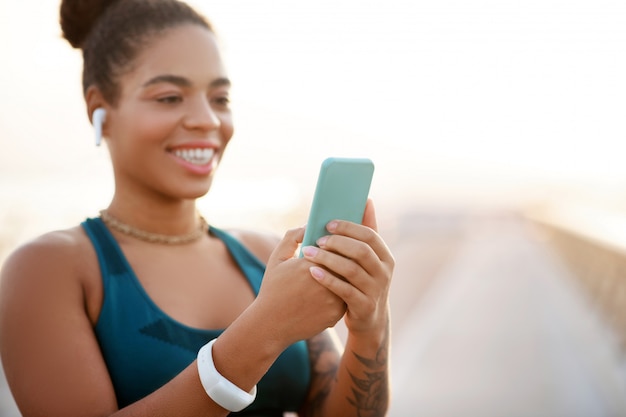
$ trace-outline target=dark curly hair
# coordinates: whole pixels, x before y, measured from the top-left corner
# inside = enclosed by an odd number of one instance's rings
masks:
[[[64,37],[73,47],[82,49],[84,63],[83,72],[83,90],[85,94],[89,86],[94,85],[100,89],[105,100],[114,106],[120,96],[118,77],[132,68],[132,63],[142,49],[157,35],[168,29],[186,24],[196,24],[212,32],[212,28],[208,21],[188,5],[178,0],[63,0],[60,9],[60,22]]]

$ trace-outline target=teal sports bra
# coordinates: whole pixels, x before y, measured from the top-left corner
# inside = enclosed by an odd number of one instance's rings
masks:
[[[113,383],[119,407],[122,408],[148,395],[169,381],[195,360],[199,348],[221,334],[224,329],[208,330],[189,327],[169,317],[150,298],[140,283],[118,244],[100,218],[91,218],[81,224],[91,240],[97,254],[102,276],[104,297],[101,311],[95,329],[96,336]],[[308,351],[305,340],[292,345],[284,351],[257,385],[258,391],[256,401],[241,412],[232,415],[267,417],[282,416],[284,411],[297,411],[305,401],[311,373]],[[257,296],[266,266],[232,236],[221,230],[211,227],[209,233],[222,240]]]

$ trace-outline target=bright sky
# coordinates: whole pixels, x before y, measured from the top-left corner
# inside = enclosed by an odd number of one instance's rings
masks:
[[[532,192],[550,184],[626,190],[626,165],[623,161],[626,135],[626,2],[619,0],[320,0],[312,1],[196,0],[192,2],[210,18],[221,37],[234,87],[237,133],[217,179],[213,199],[229,198],[232,206],[269,194],[274,202],[267,207],[289,206],[295,199],[309,197],[322,158],[331,155],[372,157],[377,167],[373,192],[390,202],[402,198],[476,199]],[[80,93],[80,55],[59,37],[57,1],[0,1],[1,68],[0,141],[0,199],[15,201],[17,192],[27,204],[36,195],[62,200],[81,189],[81,201],[92,210],[107,204],[112,187],[105,148],[95,148]]]

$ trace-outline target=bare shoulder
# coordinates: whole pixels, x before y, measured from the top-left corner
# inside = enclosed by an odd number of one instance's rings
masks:
[[[78,227],[51,232],[34,239],[17,248],[5,261],[0,272],[0,331],[3,337],[6,333],[11,334],[11,326],[6,325],[8,318],[20,314],[24,324],[30,319],[34,321],[28,325],[29,330],[36,328],[36,321],[51,320],[52,312],[60,314],[77,314],[85,317],[86,295],[93,286],[89,282],[94,280],[93,270],[98,268],[96,256],[85,233]],[[29,306],[29,317],[23,315],[25,305]]]
[[[96,257],[86,235],[79,226],[69,229],[56,231],[47,233],[24,244],[11,253],[2,266],[0,278],[3,287],[12,286],[18,282],[25,284],[46,281],[53,277],[57,278],[75,279],[81,276],[81,272],[90,259]]]
[[[248,230],[242,230],[235,229],[227,231],[238,240],[259,259],[266,264],[275,247],[279,244],[280,238],[274,234]]]
[[[67,257],[72,258],[89,247],[89,239],[80,226],[78,226],[68,229],[49,232],[25,243],[16,249],[7,259],[7,264],[28,262],[36,260],[38,261],[53,260]],[[68,259],[58,259],[65,263]]]

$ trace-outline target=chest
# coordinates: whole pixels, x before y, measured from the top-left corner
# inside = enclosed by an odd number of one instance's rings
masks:
[[[167,315],[179,322],[191,327],[209,329],[218,329],[225,328],[241,314],[254,300],[255,292],[249,280],[222,242],[215,240],[191,248],[162,246],[148,250],[140,245],[121,247],[138,283],[149,298]]]
[[[172,249],[146,252],[130,246],[119,252],[105,233],[98,235],[100,224],[92,221],[85,224],[92,236],[101,265],[102,276],[97,286],[91,279],[85,281],[88,308],[96,299],[99,314],[93,314],[95,333],[110,374],[120,406],[129,404],[149,394],[167,382],[192,362],[201,346],[221,334],[222,322],[229,322],[228,314],[236,317],[241,306],[247,306],[253,299],[264,272],[264,266],[239,244],[231,242],[228,250],[222,245],[203,247],[196,253],[188,247],[183,256]],[[258,384],[259,395],[248,411],[261,415],[280,415],[284,410],[295,411],[300,407],[307,393],[310,375],[310,367],[306,342],[302,341],[287,348]],[[86,276],[95,277],[100,275],[90,267],[99,264],[90,254]],[[239,301],[232,303],[233,297]]]

